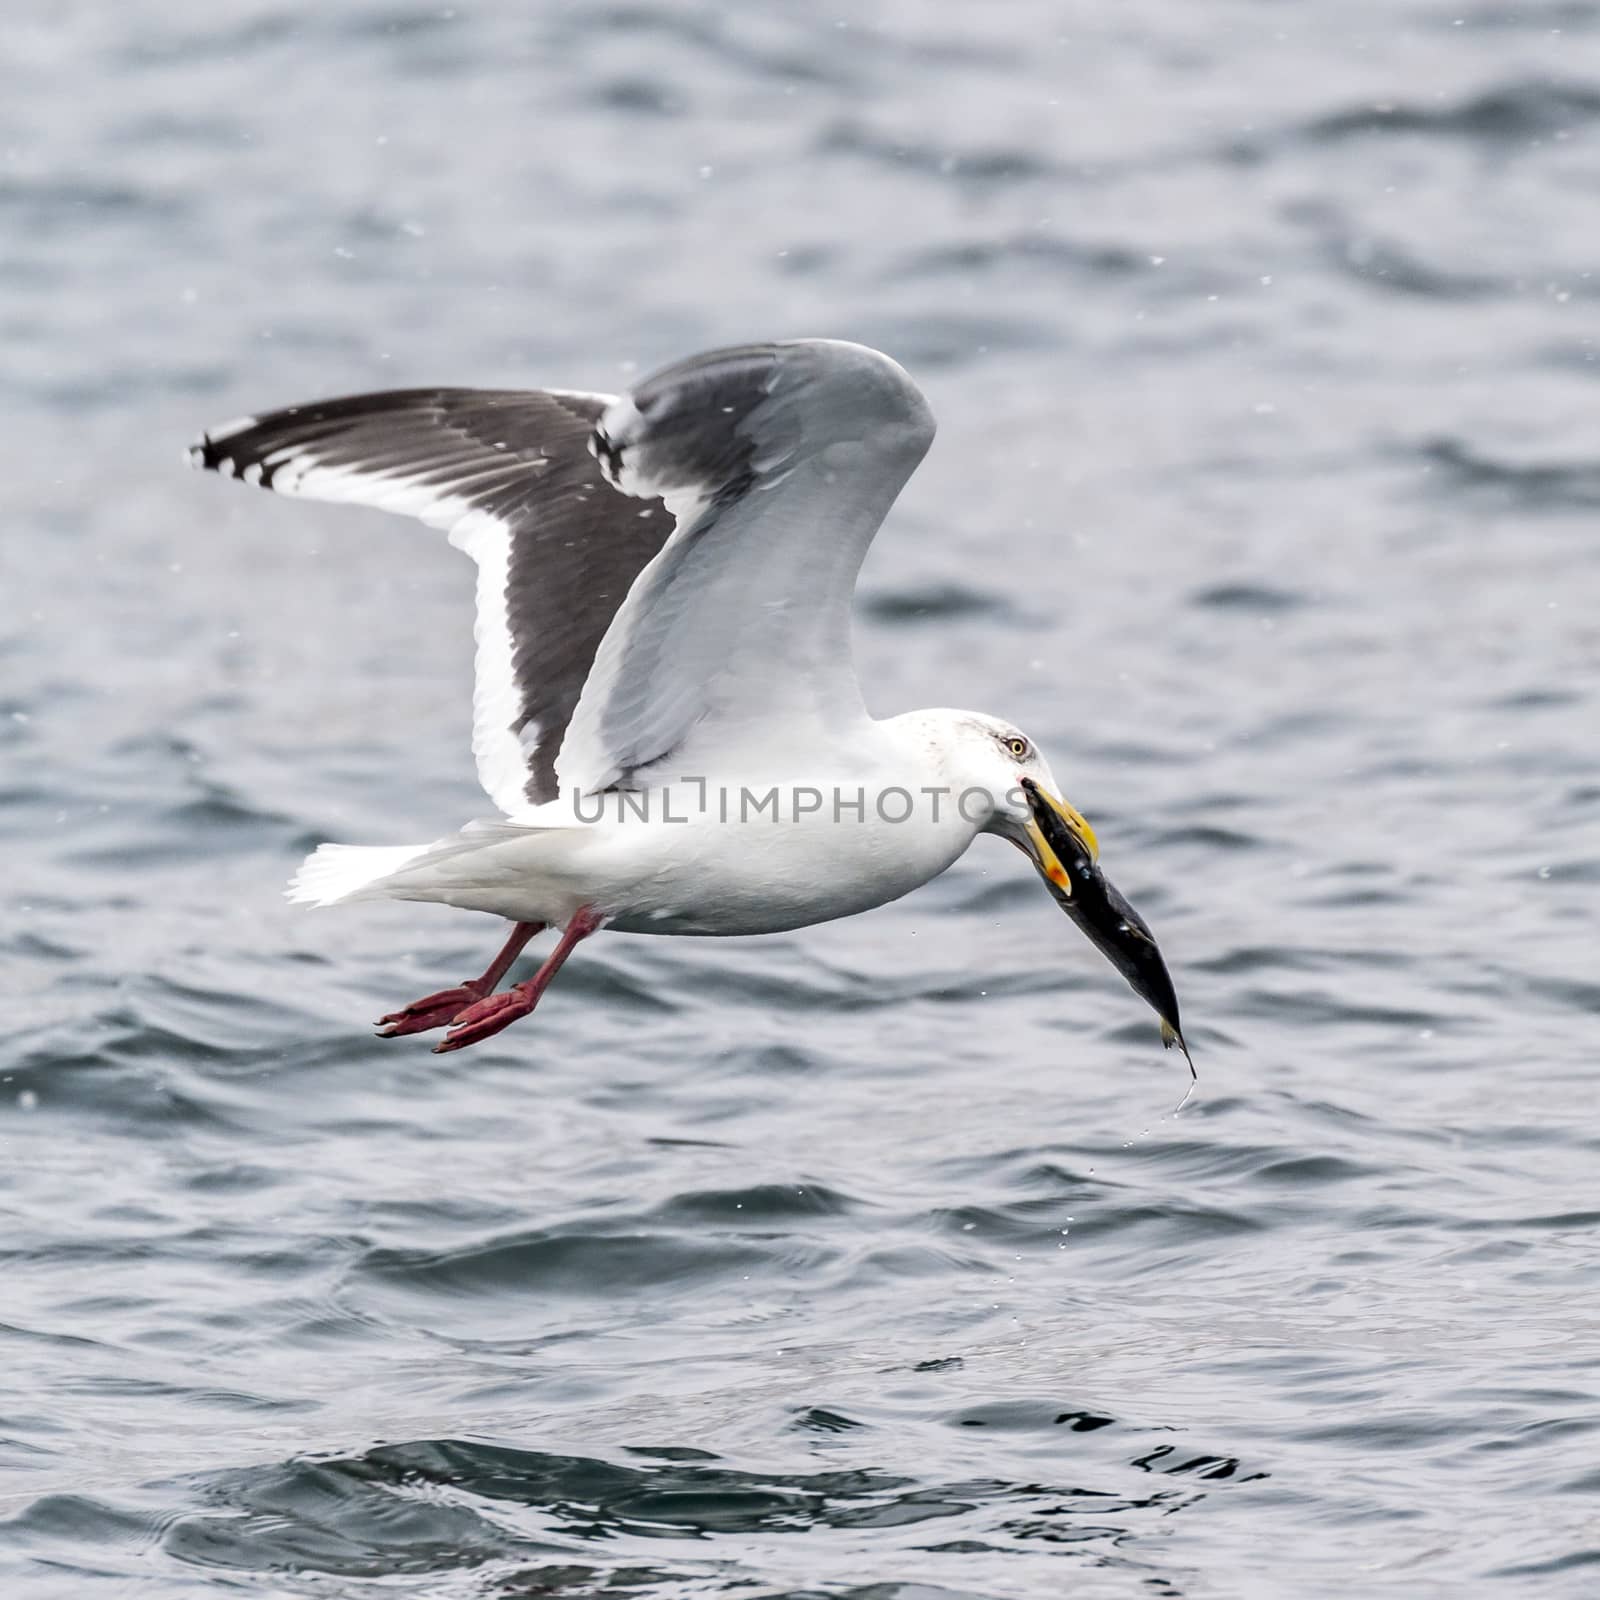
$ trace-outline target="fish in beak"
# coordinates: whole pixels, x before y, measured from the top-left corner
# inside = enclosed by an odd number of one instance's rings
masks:
[[[1098,843],[1090,825],[1075,809],[1026,776],[1021,781],[1031,818],[1015,837],[1045,879],[1057,903],[1159,1017],[1164,1047],[1181,1049],[1194,1077],[1194,1066],[1180,1029],[1178,1004],[1172,981],[1148,924],[1108,880],[1098,864]]]

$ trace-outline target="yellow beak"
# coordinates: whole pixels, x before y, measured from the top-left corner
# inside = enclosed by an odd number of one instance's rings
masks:
[[[1053,811],[1077,845],[1086,853],[1091,863],[1097,862],[1099,855],[1098,841],[1093,829],[1085,817],[1067,802],[1036,785],[1029,791]],[[1039,870],[1064,896],[1071,897],[1072,881],[1069,872],[1037,823],[1031,818],[1024,827]]]
[[[1029,821],[1011,837],[1028,851],[1062,909],[1159,1016],[1164,1045],[1177,1045],[1189,1056],[1179,1028],[1177,996],[1149,925],[1105,877],[1098,864],[1098,843],[1093,830],[1079,812],[1026,777],[1020,781],[1029,803]]]

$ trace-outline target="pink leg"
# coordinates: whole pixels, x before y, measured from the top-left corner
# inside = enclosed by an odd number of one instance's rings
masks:
[[[503,947],[483,975],[460,986],[432,994],[379,1019],[379,1037],[399,1037],[447,1025],[466,1009],[490,996],[527,944],[546,925],[538,923],[520,922],[515,924]]]
[[[602,925],[603,917],[591,907],[582,907],[569,921],[559,941],[535,976],[503,993],[491,995],[468,1008],[454,1019],[455,1025],[445,1039],[433,1048],[436,1053],[447,1053],[478,1042],[497,1033],[517,1019],[532,1012],[543,993],[575,947]]]

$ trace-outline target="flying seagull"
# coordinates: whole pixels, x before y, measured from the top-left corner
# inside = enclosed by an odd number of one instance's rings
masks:
[[[288,897],[314,905],[385,899],[437,902],[496,914],[514,926],[483,975],[380,1018],[384,1037],[448,1027],[440,1052],[480,1042],[530,1012],[576,945],[603,927],[633,933],[736,935],[782,931],[864,911],[898,898],[945,871],[982,832],[1000,835],[1026,852],[1064,910],[1158,1014],[1164,1044],[1183,1047],[1174,988],[1148,926],[1102,874],[1092,827],[1061,795],[1045,759],[1024,732],[996,717],[944,708],[871,718],[852,667],[851,608],[857,572],[880,522],[929,447],[936,427],[925,399],[900,365],[875,350],[836,340],[801,340],[718,349],[666,367],[622,397],[560,390],[406,389],[290,407],[213,428],[190,452],[190,463],[284,494],[404,512],[440,529],[478,565],[473,749],[481,783],[503,815],[414,848],[323,845],[302,864]],[[525,945],[547,927],[559,941],[532,979],[498,990]]]

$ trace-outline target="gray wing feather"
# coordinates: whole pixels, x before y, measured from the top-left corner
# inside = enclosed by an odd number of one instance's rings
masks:
[[[511,815],[557,797],[555,762],[603,636],[638,574],[664,546],[674,521],[658,498],[632,499],[610,486],[589,448],[593,427],[613,398],[555,391],[420,389],[361,395],[277,411],[214,430],[191,451],[192,463],[284,493],[361,503],[416,516],[444,529],[479,562],[478,681],[475,699],[474,748],[485,789]]]
[[[935,422],[920,392],[897,364],[874,350],[832,341],[797,341],[716,351],[667,368],[604,411],[592,446],[608,480],[627,495],[661,498],[677,520],[675,532],[638,578],[600,646],[556,765],[563,786],[589,793],[620,782],[696,740],[701,747],[738,737],[736,728],[775,717],[842,719],[864,714],[851,659],[851,604],[857,572],[875,531],[932,441]]]

